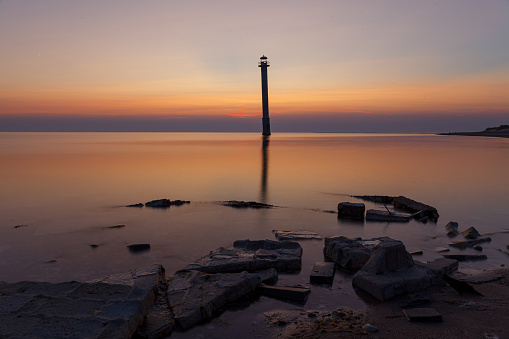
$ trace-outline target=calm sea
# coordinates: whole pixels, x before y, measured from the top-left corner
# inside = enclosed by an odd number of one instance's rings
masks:
[[[408,250],[424,250],[419,260],[430,260],[440,256],[434,249],[449,242],[443,227],[450,221],[458,221],[461,230],[474,226],[483,234],[509,229],[509,139],[454,136],[386,134],[274,134],[265,142],[259,134],[238,133],[0,133],[0,280],[10,282],[22,280],[53,281],[88,280],[156,263],[162,264],[169,274],[220,246],[231,246],[236,239],[275,239],[272,230],[311,230],[326,236],[339,235],[368,237],[387,236],[404,241]],[[404,224],[376,222],[355,223],[337,219],[336,215],[323,211],[336,209],[339,202],[358,201],[350,195],[402,195],[436,207],[440,215],[438,223],[421,223],[414,221]],[[499,250],[509,245],[509,232],[492,235],[493,241],[483,245],[488,261],[462,264],[463,268],[486,268],[509,264],[509,256]],[[303,242],[304,262],[301,275],[282,277],[282,282],[306,283],[313,263],[322,260],[322,241]],[[167,209],[129,208],[124,206],[161,198],[190,200],[191,204]],[[223,200],[258,201],[280,206],[269,210],[239,210],[218,205]],[[348,303],[355,303],[356,296],[349,286],[349,277],[340,275],[333,286],[349,296]],[[131,243],[150,243],[151,251],[134,256],[125,248]],[[308,301],[316,306],[327,301],[314,298]],[[367,208],[384,208],[367,202]],[[125,223],[123,229],[107,227]]]

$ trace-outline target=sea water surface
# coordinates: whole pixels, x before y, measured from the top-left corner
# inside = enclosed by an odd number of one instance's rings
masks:
[[[424,254],[416,259],[424,261],[440,257],[434,249],[449,242],[443,227],[450,221],[458,221],[461,230],[473,226],[482,233],[494,233],[492,242],[481,245],[488,261],[462,263],[461,267],[481,269],[509,265],[509,256],[502,251],[509,243],[509,233],[495,233],[509,229],[509,139],[476,137],[403,134],[276,134],[267,138],[251,133],[0,133],[0,281],[13,282],[23,280],[48,281],[89,280],[157,263],[165,267],[168,275],[220,246],[229,247],[237,239],[274,239],[273,229],[317,231],[323,237],[337,235],[369,237],[387,236],[404,241],[408,251],[423,250]],[[340,201],[359,202],[350,195],[402,195],[436,207],[440,215],[438,223],[412,221],[408,223],[360,222],[338,220],[337,215],[325,211],[335,211]],[[345,304],[362,309],[364,302],[350,287],[351,276],[339,271],[332,287],[333,299],[315,286],[308,307],[337,307]],[[279,277],[283,283],[307,283],[313,262],[322,260],[323,241],[303,241],[304,254],[301,274]],[[124,206],[161,198],[191,200],[190,204],[166,209],[130,208]],[[236,209],[219,205],[224,200],[258,201],[279,206],[273,209]],[[133,256],[125,246],[133,243],[150,243],[151,251]],[[451,253],[475,253],[473,249],[462,251],[451,248]],[[366,201],[366,208],[385,208]],[[122,228],[107,228],[119,224],[127,225]]]

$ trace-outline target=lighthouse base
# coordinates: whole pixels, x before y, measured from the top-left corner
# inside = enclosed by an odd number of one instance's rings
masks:
[[[265,118],[262,118],[262,126],[263,128],[262,135],[267,136],[271,135],[270,128],[270,118],[266,117],[268,118],[263,117]]]

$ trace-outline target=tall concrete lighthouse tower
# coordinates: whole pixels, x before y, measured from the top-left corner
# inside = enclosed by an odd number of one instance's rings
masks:
[[[262,93],[262,104],[263,108],[262,125],[263,128],[262,135],[267,136],[271,135],[270,128],[270,124],[268,104],[268,89],[267,72],[267,68],[270,66],[266,56],[264,54],[260,59],[259,65],[257,66],[261,68]]]

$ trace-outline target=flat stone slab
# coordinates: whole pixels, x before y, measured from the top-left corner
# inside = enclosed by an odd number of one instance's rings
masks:
[[[446,258],[453,259],[460,261],[475,261],[486,260],[488,256],[484,255],[476,254],[475,255],[463,254],[444,254],[442,255]]]
[[[230,201],[224,201],[220,202],[221,205],[236,208],[245,208],[264,209],[273,208],[274,206],[272,205],[258,202],[250,201],[249,202],[232,200]]]
[[[262,295],[276,298],[284,300],[288,300],[303,304],[305,303],[311,292],[309,288],[305,287],[295,286],[275,286],[261,285],[261,291]]]
[[[142,323],[144,317],[154,300],[155,292],[158,288],[159,281],[164,279],[164,271],[160,265],[147,269],[135,270],[123,275],[121,279],[111,276],[100,281],[84,283],[76,282],[53,283],[35,282],[0,283],[0,337],[19,338],[130,338]],[[123,281],[127,284],[117,284]]]
[[[483,237],[481,238],[471,239],[459,240],[449,243],[449,246],[461,249],[470,248],[471,248],[479,244],[487,242],[491,242],[491,238],[489,237]]]
[[[362,203],[358,203],[342,202],[343,203],[339,203],[337,208],[338,210],[338,218],[357,219],[364,219],[365,207],[366,206]]]
[[[325,238],[324,255],[342,267],[349,270],[358,270],[362,268],[369,259],[374,246],[379,243],[380,239],[363,240],[359,238],[354,239],[340,236],[331,237]]]
[[[313,267],[310,276],[310,284],[327,284],[332,285],[334,277],[335,271],[335,262],[316,262]]]
[[[175,273],[168,283],[167,296],[168,302],[174,317],[175,322],[183,329],[188,329],[210,318],[224,306],[253,291],[260,285],[260,277],[256,274],[251,274],[246,272],[236,273],[225,273],[209,274],[193,270],[182,270]]]
[[[420,218],[428,218],[437,223],[439,216],[437,209],[429,205],[424,204],[403,196],[399,196],[394,198],[393,203],[394,207],[400,209],[415,213],[415,217]]]
[[[369,209],[366,213],[366,221],[375,221],[398,222],[408,222],[412,218],[411,214],[396,212],[390,212],[386,210],[381,210]]]
[[[293,231],[279,230],[275,230],[275,238],[281,241],[284,240],[300,240],[317,239],[319,240],[323,238],[317,233],[308,231]]]
[[[442,322],[442,316],[436,309],[432,308],[409,308],[402,311],[408,321],[417,322]]]
[[[288,272],[299,271],[301,267],[302,248],[297,242],[285,241],[259,240],[239,240],[234,243],[234,248],[224,248],[222,247],[211,252],[206,256],[199,259],[195,262],[186,266],[185,270],[196,270],[208,273],[230,273],[246,271],[253,272],[274,268],[279,272]]]

